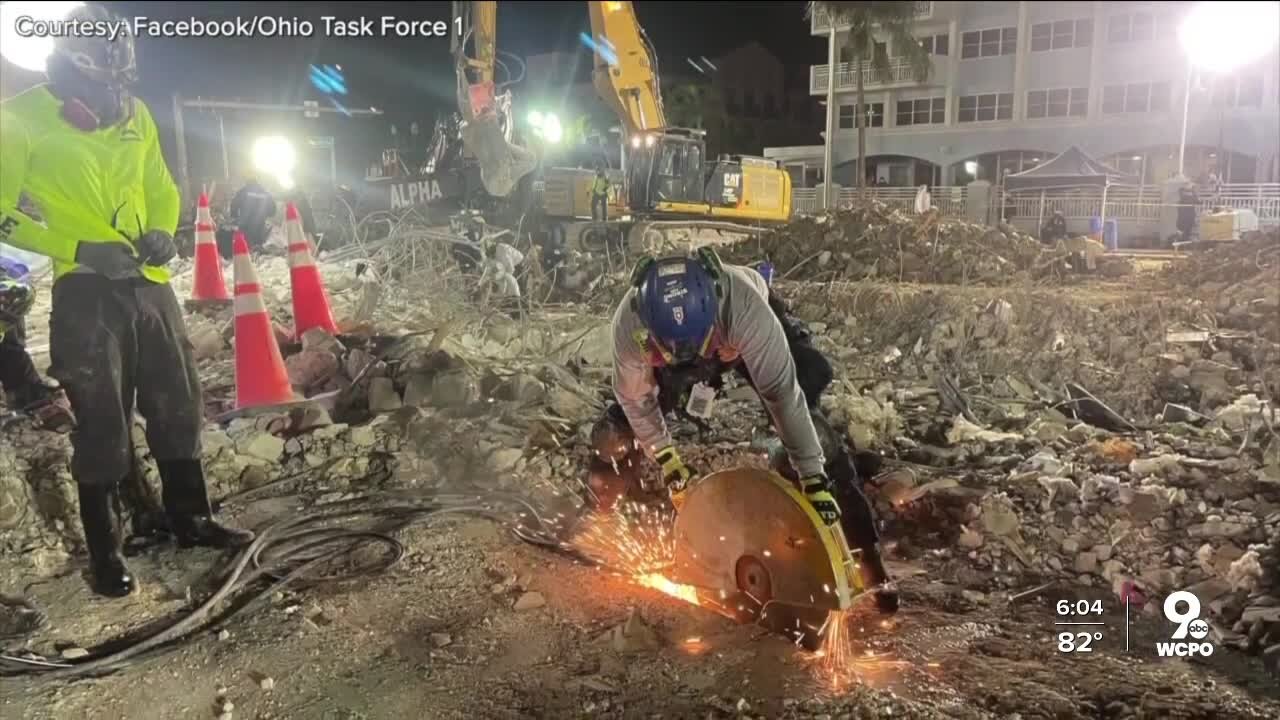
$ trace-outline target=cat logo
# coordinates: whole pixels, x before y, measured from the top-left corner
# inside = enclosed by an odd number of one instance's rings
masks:
[[[391,209],[396,210],[422,203],[426,203],[439,199],[442,195],[438,182],[432,179],[395,184],[391,186]]]
[[[684,322],[684,311],[683,307],[677,306],[672,309],[673,317],[677,325],[683,326]]]

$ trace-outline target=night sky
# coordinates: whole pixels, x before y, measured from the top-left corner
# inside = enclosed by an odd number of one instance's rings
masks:
[[[107,2],[107,6],[125,17],[146,16],[155,20],[266,15],[313,20],[318,32],[311,38],[140,38],[138,43],[140,83],[136,90],[148,104],[162,130],[167,155],[173,162],[171,95],[179,91],[184,97],[294,104],[319,97],[307,78],[309,64],[341,65],[349,92],[343,104],[351,108],[378,107],[385,118],[348,118],[335,114],[304,120],[300,114],[227,113],[221,127],[216,114],[188,110],[183,113],[192,174],[220,174],[223,147],[228,147],[233,176],[246,151],[247,139],[265,133],[338,137],[341,171],[362,174],[365,164],[384,146],[392,124],[404,133],[411,120],[429,137],[437,112],[455,110],[454,90],[455,76],[447,38],[339,38],[322,35],[321,15],[352,18],[392,15],[402,19],[450,20],[450,2],[377,3]],[[685,2],[636,2],[639,19],[657,49],[661,67],[689,72],[685,57],[713,57],[753,41],[763,44],[807,81],[805,66],[825,58],[824,42],[809,35],[804,2]],[[590,30],[586,3],[521,1],[499,4],[498,49],[522,56],[556,50],[585,51],[578,34]],[[13,87],[25,87],[40,77],[5,65],[5,74],[15,73]]]
[[[342,64],[355,105],[414,111],[450,98],[453,76],[447,39],[362,39],[323,37],[318,30],[315,38],[233,40],[217,39],[147,39],[140,41],[140,62],[147,93],[162,97],[176,89],[192,95],[297,101],[311,94],[305,70],[310,63]],[[808,34],[803,2],[637,2],[636,7],[641,22],[666,63],[704,55],[711,57],[754,40],[766,45],[787,64],[801,65],[821,61],[822,44]],[[318,28],[320,15],[347,17],[391,15],[408,18],[449,20],[449,2],[383,3],[186,3],[106,2],[120,14],[161,18],[209,18],[261,14],[313,18]],[[499,8],[499,49],[522,55],[581,47],[577,34],[589,29],[586,2],[503,2]]]

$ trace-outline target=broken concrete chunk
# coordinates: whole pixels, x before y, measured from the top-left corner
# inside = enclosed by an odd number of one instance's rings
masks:
[[[312,328],[303,333],[301,339],[302,347],[304,352],[310,351],[327,352],[337,356],[343,355],[346,349],[340,341],[321,328]]]
[[[400,395],[396,392],[393,381],[389,378],[383,377],[375,377],[370,380],[369,389],[369,411],[376,414],[390,412],[400,409],[403,405]]]
[[[987,430],[966,420],[963,416],[957,415],[954,419],[952,427],[948,432],[946,437],[949,444],[958,445],[976,441],[986,443],[997,443],[1020,440],[1021,436],[1014,433],[1005,433]]]
[[[290,382],[295,388],[308,389],[324,385],[338,373],[338,361],[337,356],[330,352],[311,350],[305,350],[286,359],[285,364]]]
[[[525,611],[537,609],[545,606],[546,602],[545,597],[540,593],[535,591],[531,591],[525,593],[519,597],[513,605],[513,609],[517,611]]]
[[[284,452],[286,441],[271,434],[259,432],[249,437],[236,445],[241,453],[268,462],[278,462]]]
[[[1163,476],[1168,476],[1177,472],[1180,467],[1180,456],[1176,455],[1164,454],[1153,458],[1135,459],[1129,465],[1129,471],[1138,477]]]
[[[479,397],[479,389],[474,379],[465,371],[448,371],[435,376],[431,386],[431,404],[441,408],[464,407],[477,401]]]
[[[405,382],[406,386],[403,401],[405,405],[413,407],[425,407],[430,405],[432,389],[432,377],[424,373],[416,373],[408,376]]]
[[[661,643],[655,631],[647,625],[638,613],[632,608],[626,621],[612,629],[608,636],[611,645],[615,652],[624,653],[631,653],[657,649]]]

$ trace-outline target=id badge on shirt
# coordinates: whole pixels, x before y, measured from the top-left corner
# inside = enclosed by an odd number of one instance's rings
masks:
[[[700,382],[694,385],[690,392],[686,410],[689,415],[702,419],[711,417],[713,410],[716,393],[714,389],[708,385]]]

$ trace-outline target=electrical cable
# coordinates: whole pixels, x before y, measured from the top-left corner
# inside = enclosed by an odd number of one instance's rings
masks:
[[[540,514],[523,498],[503,494],[427,496],[421,493],[387,492],[319,506],[307,514],[283,518],[262,529],[251,544],[241,550],[227,567],[216,590],[191,611],[145,637],[131,640],[113,639],[89,650],[89,655],[81,661],[51,661],[41,657],[0,654],[0,678],[32,676],[43,679],[62,680],[109,674],[170,649],[197,632],[219,627],[287,586],[300,590],[320,583],[346,581],[384,571],[401,559],[405,547],[391,535],[416,522],[422,522],[452,514],[479,516],[504,524],[522,541],[555,549],[561,545]],[[381,546],[384,552],[374,561],[354,562],[353,554],[370,546]],[[518,516],[532,519],[537,527],[527,528],[511,520]],[[344,572],[331,569],[340,561],[348,563]],[[365,526],[343,526],[361,520]],[[511,511],[513,505],[524,512]]]

